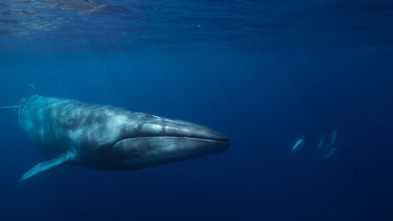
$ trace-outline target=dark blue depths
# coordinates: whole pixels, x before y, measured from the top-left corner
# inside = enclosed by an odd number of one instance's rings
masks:
[[[226,134],[231,141],[231,148],[225,152],[193,160],[127,172],[104,172],[72,166],[62,166],[20,183],[18,178],[31,167],[47,158],[33,147],[18,126],[16,110],[1,110],[0,139],[0,220],[7,220],[392,220],[393,172],[391,135],[393,131],[393,80],[392,25],[387,18],[392,6],[385,4],[379,7],[365,1],[358,5],[350,1],[343,4],[325,3],[331,7],[314,6],[324,13],[337,12],[341,19],[321,19],[324,28],[315,28],[315,14],[290,12],[299,10],[309,12],[314,8],[277,5],[269,5],[268,17],[245,17],[242,10],[263,10],[246,4],[234,11],[240,14],[232,18],[233,29],[216,20],[221,32],[212,27],[209,13],[200,25],[208,29],[200,32],[192,29],[183,36],[181,31],[187,22],[175,23],[173,28],[154,23],[146,29],[145,25],[158,19],[153,7],[139,7],[140,23],[148,40],[143,40],[140,33],[126,29],[127,19],[117,23],[119,30],[135,37],[129,41],[119,35],[95,39],[97,29],[76,31],[71,26],[81,23],[68,23],[60,30],[31,31],[29,41],[20,43],[24,35],[16,35],[24,29],[23,23],[2,36],[0,70],[0,105],[15,105],[21,97],[30,96],[29,82],[34,84],[41,95],[71,98],[93,103],[108,104],[160,116],[190,121],[209,126]],[[317,148],[321,135],[329,136],[333,130],[337,131],[336,152],[327,159]],[[71,16],[76,21],[82,17],[101,19],[120,14],[132,6],[126,5],[122,8],[112,7],[100,15],[84,11]],[[221,8],[226,13],[234,5],[214,1],[215,16],[226,16],[219,13]],[[183,9],[192,14],[197,6],[206,7],[206,3],[186,1]],[[164,14],[170,21],[173,10],[179,9],[171,3]],[[293,144],[304,135],[304,143],[292,153]],[[251,21],[258,22],[265,19],[267,26],[254,27]],[[69,50],[59,45],[69,42]],[[65,41],[56,41],[54,36],[63,37]],[[88,20],[94,29],[99,24]]]

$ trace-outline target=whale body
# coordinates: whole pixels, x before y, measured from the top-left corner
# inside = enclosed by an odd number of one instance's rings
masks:
[[[21,181],[40,173],[64,164],[71,164],[99,170],[130,170],[185,160],[223,151],[229,148],[230,142],[224,134],[204,126],[184,121],[170,119],[142,113],[133,112],[120,108],[111,106],[91,104],[69,99],[46,97],[34,94],[28,98],[23,98],[18,105],[18,112],[19,124],[32,142],[39,150],[48,155],[50,159],[40,163],[32,168],[21,177]]]

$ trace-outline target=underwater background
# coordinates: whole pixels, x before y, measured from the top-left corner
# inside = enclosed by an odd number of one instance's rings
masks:
[[[54,169],[22,182],[18,182],[21,175],[38,163],[49,159],[33,146],[18,125],[18,118],[16,109],[0,109],[0,220],[393,220],[393,135],[393,3],[389,1],[354,0],[244,1],[175,1],[40,0],[34,1],[0,1],[0,106],[17,105],[20,99],[31,95],[30,83],[34,85],[40,95],[76,99],[91,103],[106,104],[165,117],[189,121],[208,126],[226,134],[232,146],[225,152],[187,161],[124,172],[108,172],[67,165]]]

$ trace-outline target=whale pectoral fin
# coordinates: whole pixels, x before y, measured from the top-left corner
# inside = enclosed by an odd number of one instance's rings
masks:
[[[48,170],[59,166],[73,159],[74,158],[74,154],[70,153],[68,153],[55,158],[51,159],[40,163],[35,166],[25,173],[19,180],[19,182],[20,182],[31,177]]]

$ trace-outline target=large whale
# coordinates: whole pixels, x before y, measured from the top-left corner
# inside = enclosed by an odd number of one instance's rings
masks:
[[[75,100],[49,97],[44,97],[35,93],[28,98],[22,98],[17,108],[20,127],[24,130],[29,138],[38,149],[47,154],[50,159],[38,164],[21,176],[20,181],[27,179],[40,173],[64,164],[71,164],[101,170],[130,170],[179,161],[185,160],[226,150],[230,145],[228,138],[221,133],[207,127],[188,122],[164,118],[146,114],[133,112],[120,108],[109,106],[90,104]]]

